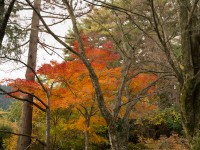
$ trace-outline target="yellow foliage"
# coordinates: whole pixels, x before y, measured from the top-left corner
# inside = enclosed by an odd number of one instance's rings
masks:
[[[4,142],[6,146],[6,150],[15,150],[17,145],[17,140],[18,136],[10,134],[12,135],[8,138],[4,139]],[[10,126],[8,127],[12,128],[12,132],[15,132],[13,133],[17,132],[18,127],[16,123],[13,123],[9,121],[5,118],[1,118],[0,121],[0,125],[3,126]]]
[[[107,139],[104,138],[96,134],[97,133],[93,130],[90,130],[90,142],[93,143],[97,143],[95,144],[102,143],[108,142]]]
[[[17,141],[18,137],[19,136],[13,135],[9,138],[5,139],[4,143],[5,141],[5,145],[7,145],[6,150],[16,150],[17,145]]]
[[[102,126],[106,126],[106,124],[105,120],[101,117],[96,115],[96,116],[91,118],[91,124],[94,125]]]
[[[91,124],[89,128],[86,128],[85,122],[85,118],[82,116],[80,116],[78,120],[75,120],[68,122],[65,128],[67,130],[78,130],[84,132],[87,130],[89,130],[90,138],[90,142],[93,143],[100,143],[107,142],[107,139],[96,134],[96,129],[94,128],[98,126],[102,126],[106,125],[106,124],[105,120],[101,117],[97,116],[91,118],[91,120],[90,124]]]

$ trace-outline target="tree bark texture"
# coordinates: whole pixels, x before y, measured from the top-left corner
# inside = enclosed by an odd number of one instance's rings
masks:
[[[184,86],[182,90],[181,100],[182,116],[183,126],[186,132],[186,135],[190,145],[191,149],[199,149],[200,147],[200,107],[200,87],[199,82],[197,86],[195,86],[196,79],[190,79],[192,80],[188,80],[184,85]]]
[[[46,111],[46,145],[45,150],[50,150],[51,149],[50,140],[50,108],[47,108]],[[50,101],[49,98],[48,101]]]
[[[109,125],[108,130],[109,135],[109,139],[111,147],[112,150],[127,150],[128,148],[129,131],[129,122],[125,122],[122,120],[118,120],[118,122],[117,123],[113,122]]]
[[[89,115],[87,119],[86,117],[85,123],[86,127],[85,134],[85,150],[89,150],[90,148],[90,142],[88,141],[90,141],[89,137],[90,139],[89,133],[90,121],[90,117]]]
[[[191,149],[195,150],[200,149],[200,40],[200,36],[198,26],[199,25],[198,14],[196,10],[199,9],[197,5],[198,1],[193,1],[191,2],[187,0],[179,0],[180,4],[180,18],[181,36],[181,40],[183,59],[182,63],[184,67],[183,72],[184,79],[184,83],[181,84],[181,101],[180,99],[181,104],[182,120],[183,126],[186,133],[187,138],[189,142]]]
[[[34,12],[33,11],[32,19],[32,23],[30,37],[29,50],[28,55],[28,59],[27,66],[29,66],[30,68],[27,67],[26,74],[25,73],[26,79],[26,80],[30,81],[34,81],[35,80],[35,76],[33,72],[31,71],[31,67],[34,71],[36,67],[37,47],[38,39],[38,34],[39,28],[38,30],[39,24],[39,19],[38,15]],[[19,131],[19,133],[31,136],[32,130],[32,104],[28,102],[24,102],[22,108],[23,106],[21,118],[21,123]],[[31,138],[27,136],[20,136],[18,139],[17,150],[23,150],[29,148],[31,145]],[[40,11],[40,6],[41,0],[35,0],[34,2],[34,6],[39,13]],[[33,101],[33,97],[30,95],[28,95],[27,98],[31,101]]]

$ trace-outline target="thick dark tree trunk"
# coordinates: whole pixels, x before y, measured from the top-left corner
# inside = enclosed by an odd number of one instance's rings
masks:
[[[180,0],[180,16],[181,38],[181,43],[182,47],[183,61],[182,63],[184,67],[183,69],[184,83],[181,83],[181,103],[182,121],[184,129],[186,133],[187,138],[190,145],[191,149],[195,150],[199,150],[200,148],[200,41],[199,22],[198,15],[199,15],[197,10],[199,9],[197,4],[198,2],[199,1]]]
[[[109,125],[108,131],[109,135],[109,139],[111,147],[112,150],[127,150],[128,148],[129,131],[129,122],[124,122],[120,120],[117,124],[117,127],[115,122],[114,124],[114,122]]]
[[[196,149],[200,149],[200,84],[196,85],[197,83],[195,79],[190,79],[192,80],[188,80],[184,85],[181,95],[182,117],[183,125],[186,132],[186,135],[190,145],[191,149],[198,150]]]
[[[26,80],[30,81],[34,81],[35,80],[35,76],[32,71],[33,70],[29,69],[32,68],[34,71],[36,67],[37,47],[38,39],[38,34],[39,28],[38,30],[39,24],[39,18],[35,12],[33,12],[32,19],[32,23],[30,36],[30,40],[29,49],[27,66],[30,67],[30,68],[27,68],[26,75]],[[28,136],[20,136],[18,140],[18,142],[17,149],[20,150],[28,149],[31,145],[31,138],[29,136],[31,136],[32,130],[32,104],[28,102],[24,102],[23,105],[21,120],[21,123],[19,133],[23,134],[28,135]],[[35,0],[34,2],[34,6],[37,11],[40,12],[40,6],[41,0]],[[30,95],[29,95],[25,98],[28,99],[31,101],[33,101],[33,97]]]

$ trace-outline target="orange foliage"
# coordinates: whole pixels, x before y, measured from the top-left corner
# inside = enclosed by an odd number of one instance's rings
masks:
[[[51,61],[51,63],[42,65],[37,71],[38,74],[42,76],[40,77],[45,80],[44,84],[46,89],[49,91],[50,89],[50,83],[55,82],[55,85],[51,93],[51,109],[62,107],[66,107],[70,105],[75,105],[80,104],[86,107],[91,105],[94,101],[95,93],[94,89],[87,70],[82,61],[78,58],[71,54],[70,57],[75,58],[71,61],[65,61],[61,63],[57,63],[56,61]],[[101,88],[105,98],[107,101],[111,101],[115,98],[118,87],[121,82],[121,75],[122,69],[118,64],[118,67],[113,68],[107,66],[111,62],[118,61],[119,55],[115,53],[112,49],[112,42],[108,42],[103,46],[110,49],[103,49],[95,48],[89,41],[87,36],[81,35],[84,42],[85,52],[87,57],[91,62],[94,69],[98,77]],[[9,82],[14,89],[21,89],[26,92],[33,94],[41,98],[45,103],[46,99],[46,94],[41,87],[39,83],[25,80],[21,79],[17,79]],[[135,95],[136,95],[152,81],[156,78],[154,75],[148,74],[143,73],[133,78],[131,81],[129,90]],[[73,45],[74,49],[79,52],[78,44],[75,40],[72,45]],[[154,88],[152,88],[147,92],[152,92]],[[126,97],[123,97],[123,101],[126,101]]]
[[[14,91],[18,90],[18,89],[22,91],[24,92],[22,92],[18,91],[18,92],[11,94],[14,96],[21,97],[27,95],[26,93],[34,94],[35,95],[41,98],[41,99],[44,98],[40,96],[45,94],[44,93],[44,92],[41,87],[39,83],[38,82],[28,81],[24,79],[18,79],[20,78],[13,80],[9,80],[9,86],[11,86],[13,90]]]
[[[75,106],[80,109],[84,108],[83,110],[88,108],[95,107],[94,103],[95,97],[95,92],[88,72],[82,61],[76,56],[70,53],[71,61],[65,61],[61,63],[56,63],[58,62],[52,60],[50,64],[44,64],[37,70],[37,74],[40,75],[41,79],[45,79],[43,83],[46,90],[50,92],[50,87],[53,82],[54,84],[53,90],[51,88],[50,105],[51,109],[54,109],[62,107],[65,108],[69,106]],[[102,47],[110,49],[105,49],[95,48],[89,41],[87,37],[83,36],[85,51],[87,58],[91,63],[98,77],[101,88],[108,107],[111,107],[109,105],[116,97],[117,92],[121,83],[122,72],[122,68],[120,64],[116,67],[108,67],[108,64],[111,62],[119,61],[119,55],[115,53],[112,49],[112,43],[108,42]],[[22,79],[11,80],[9,85],[16,89],[20,89],[28,93],[35,95],[41,99],[42,101],[46,102],[47,95],[38,82],[27,81]],[[143,73],[133,78],[130,83],[129,90],[133,94],[131,95],[136,95],[151,82],[155,80],[156,76],[149,74],[145,74]],[[155,108],[146,102],[141,102],[135,105],[135,111],[138,113],[133,117],[138,117],[147,111]],[[77,129],[82,131],[86,130],[83,125],[85,120],[82,116],[77,121],[72,123]],[[102,139],[95,134],[93,129],[91,127],[90,131],[93,136],[93,141],[103,141],[106,139]],[[98,122],[103,123],[97,116],[91,118],[91,122]],[[74,49],[79,52],[78,44],[76,40],[73,44]],[[125,104],[127,101],[126,95],[123,95],[122,100]],[[148,92],[151,92],[155,89],[152,87]],[[129,73],[130,75],[135,73],[134,71]],[[19,92],[15,95],[19,96],[19,94],[23,94]],[[67,126],[71,128],[73,126]]]
[[[98,143],[107,142],[107,139],[104,138],[100,136],[96,133],[95,126],[105,126],[106,124],[103,118],[98,116],[92,117],[90,122],[91,126],[88,128],[87,129],[85,125],[84,127],[85,122],[85,118],[82,116],[77,119],[79,120],[71,120],[68,124],[67,122],[66,129],[67,130],[73,130],[73,129],[77,130],[84,131],[88,130],[90,134],[90,142],[94,143]]]
[[[156,78],[156,76],[151,74],[146,73],[142,73],[133,78],[131,82],[130,87],[132,89],[133,93],[137,93],[136,94],[138,93],[143,89],[148,86],[148,84],[155,80]],[[154,91],[154,87],[151,87],[148,91],[148,93],[150,93]]]

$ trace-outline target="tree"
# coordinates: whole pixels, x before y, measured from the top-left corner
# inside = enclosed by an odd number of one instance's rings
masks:
[[[51,109],[56,109],[62,107],[73,106],[82,114],[82,118],[84,118],[85,128],[84,127],[85,137],[85,149],[88,149],[89,145],[90,130],[91,126],[90,126],[92,118],[95,118],[96,110],[96,103],[95,105],[96,96],[87,70],[81,60],[74,54],[71,54],[67,57],[70,57],[69,61],[66,61],[60,64],[56,62],[52,61],[51,64],[44,64],[37,72],[42,78],[38,81],[44,80],[45,87],[49,87],[49,84],[55,83],[57,86],[52,89],[50,102],[46,105],[51,107]],[[99,79],[99,82],[106,101],[105,102],[109,110],[112,110],[112,104],[117,92],[120,85],[121,71],[122,69],[120,65],[113,67],[111,64],[118,60],[119,56],[112,50],[112,46],[107,47],[107,49],[101,49],[95,48],[93,44],[90,42],[86,36],[81,36],[84,42],[84,46],[87,57],[91,62],[92,66],[95,70]],[[41,99],[45,104],[46,94],[42,87],[36,82],[28,81],[18,79],[13,81],[10,85],[16,89],[24,92],[25,93],[31,93],[36,99]],[[137,74],[137,76],[134,76],[129,79],[129,91],[130,96],[133,96],[139,94],[141,90],[145,88],[151,80],[155,80],[155,76],[151,74],[146,74]],[[122,116],[125,114],[125,110],[126,109],[122,108],[119,113],[120,117],[117,117],[116,121],[116,125],[117,131],[119,128],[119,120],[121,120],[120,116]],[[78,44],[79,43],[76,41],[72,43],[74,50],[79,51]],[[127,104],[127,97],[125,94],[122,98],[123,103]],[[144,93],[150,94],[152,88],[148,87]],[[131,105],[135,105],[136,101]]]
[[[74,34],[78,42],[79,52],[79,53],[70,48],[68,48],[69,50],[75,54],[81,59],[88,70],[91,79],[95,90],[97,103],[102,115],[106,122],[108,126],[109,138],[112,149],[127,149],[128,144],[129,130],[130,125],[129,124],[129,117],[132,107],[134,104],[133,98],[130,94],[130,92],[125,90],[128,89],[130,84],[127,79],[128,79],[128,74],[131,64],[131,60],[128,59],[124,57],[123,64],[125,64],[123,67],[122,71],[121,86],[120,84],[119,89],[117,92],[115,100],[113,103],[113,107],[111,113],[106,106],[104,95],[101,88],[98,77],[94,69],[91,64],[91,62],[87,59],[87,55],[85,54],[85,50],[84,45],[77,27],[76,19],[72,5],[66,1],[63,2],[66,6],[72,21]],[[121,124],[122,126],[121,130],[118,130],[117,120],[118,120],[122,106],[125,106],[125,112],[122,118]],[[123,105],[122,100],[123,95],[123,91],[126,91],[127,95],[124,95],[128,98],[127,99],[128,102]],[[141,93],[136,96],[136,97],[140,96],[146,92],[153,84],[152,82],[152,84],[148,86],[141,91]]]
[[[53,84],[49,87],[44,85],[41,81],[40,79],[34,71],[32,68],[31,70],[37,78],[38,82],[28,80],[24,79],[8,80],[9,84],[13,89],[13,91],[9,92],[8,92],[1,90],[3,93],[9,95],[9,96],[21,101],[29,103],[33,106],[36,106],[40,111],[45,112],[46,120],[46,131],[45,129],[46,134],[45,135],[46,143],[43,142],[39,140],[37,140],[45,149],[49,149],[51,148],[50,141],[50,101],[53,85]],[[24,134],[18,133],[20,134],[16,134],[20,136],[25,136],[30,139],[34,138],[34,137]],[[32,98],[31,100],[27,98],[29,97],[26,96],[31,96]],[[29,148],[31,144],[32,143],[30,143]],[[36,101],[33,100],[35,99]],[[31,120],[32,122],[32,117]]]
[[[199,69],[200,71],[199,63],[200,53],[199,46],[197,43],[198,32],[197,27],[199,24],[199,20],[197,16],[197,13],[199,9],[199,0],[191,1],[181,0],[177,2],[170,1],[162,3],[162,1],[157,2],[150,0],[148,3],[150,7],[150,11],[152,19],[152,26],[159,42],[160,48],[164,53],[170,65],[174,72],[178,82],[180,86],[180,100],[183,126],[185,130],[191,149],[199,149],[199,121],[199,93]],[[182,57],[178,59],[176,56],[174,44],[173,33],[174,33],[181,39],[179,53],[181,53]],[[162,10],[167,10],[163,11],[167,13],[173,12],[174,17],[179,18],[177,23],[174,19],[168,19],[163,12]],[[175,10],[177,7],[179,11],[179,17],[171,10]],[[169,23],[172,21],[176,23],[168,27],[168,21]],[[178,29],[179,28],[178,32],[173,32],[173,26]],[[169,9],[168,6],[173,6],[173,9]],[[165,8],[161,10],[161,7]]]
[[[34,71],[36,67],[37,49],[38,40],[39,24],[39,18],[35,12],[33,12],[32,19],[32,24],[31,28],[32,28],[30,35],[30,39],[29,48],[28,58],[26,74],[26,80],[29,81],[33,81],[35,80],[35,76],[33,73],[33,69]],[[32,130],[32,104],[28,102],[23,102],[23,106],[21,119],[21,123],[19,132],[22,134],[31,136]],[[20,150],[25,149],[29,147],[31,143],[31,138],[27,136],[19,136],[17,149]],[[37,11],[40,12],[40,5],[41,1],[39,0],[35,0],[34,2],[34,6]],[[27,95],[26,97],[29,101],[33,101],[33,96],[31,95]]]
[[[183,125],[185,129],[187,137],[191,146],[191,149],[198,149],[200,148],[199,141],[200,141],[199,136],[199,132],[200,118],[199,120],[200,113],[199,109],[200,103],[200,67],[199,63],[200,59],[199,33],[199,31],[198,27],[200,22],[199,21],[198,15],[199,7],[199,0],[191,1],[187,1],[183,0],[179,2],[180,17],[181,41],[181,48],[183,57],[182,63],[183,67],[182,74],[183,82],[180,82],[181,86],[181,103],[182,113]],[[187,12],[186,9],[190,9]]]
[[[58,96],[51,99],[51,107],[56,108],[70,106],[72,105],[75,109],[79,111],[84,119],[84,123],[85,127],[83,128],[85,133],[85,149],[89,149],[90,137],[90,125],[91,119],[96,117],[97,110],[95,102],[96,97],[93,89],[92,84],[87,71],[82,62],[76,56],[72,54],[68,59],[72,61],[67,61],[60,64],[56,63],[57,62],[52,62],[52,64],[45,64],[37,71],[40,75],[45,77],[46,80],[52,80],[57,83],[57,82],[61,84],[60,89],[54,90],[53,89],[52,94]],[[117,86],[117,82],[119,75],[120,68],[107,68],[109,63],[110,62],[115,61],[119,58],[116,54],[109,50],[99,49],[95,48],[89,43],[88,38],[84,37],[84,44],[86,48],[86,54],[91,61],[93,66],[98,74],[102,88],[103,88],[105,96],[110,100],[111,100],[113,96],[112,91],[116,90],[114,85]],[[76,40],[73,47],[78,51],[78,44]],[[107,83],[111,83],[112,81],[113,85],[111,86]],[[60,97],[59,100],[57,97]]]

